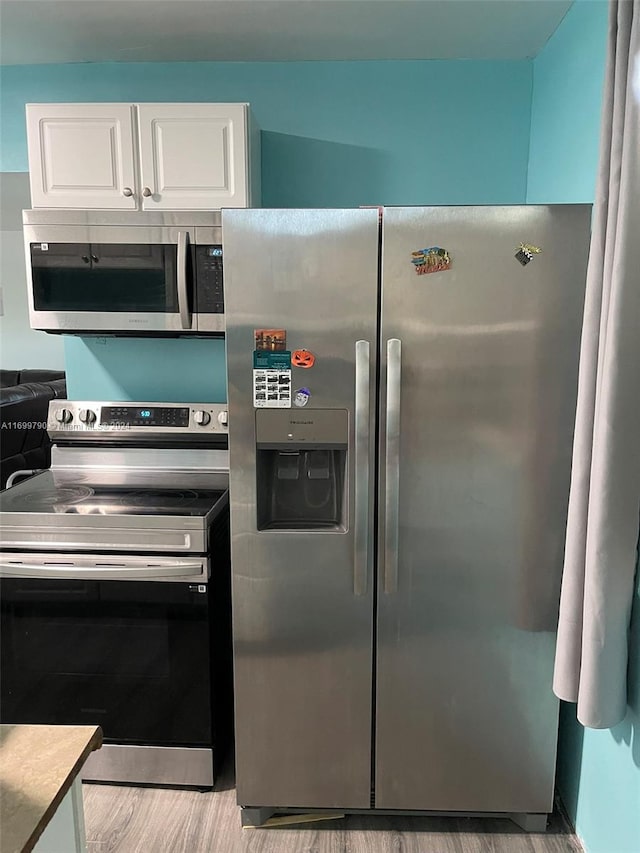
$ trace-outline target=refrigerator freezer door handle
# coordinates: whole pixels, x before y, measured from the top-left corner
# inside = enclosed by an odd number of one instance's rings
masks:
[[[386,430],[385,453],[385,499],[384,552],[384,592],[388,594],[396,592],[398,587],[399,504],[400,421],[401,373],[401,341],[397,339],[388,339],[387,344]]]
[[[355,346],[355,445],[354,464],[355,478],[354,501],[355,507],[354,530],[354,595],[365,595],[367,587],[369,544],[369,476],[370,460],[369,456],[370,388],[370,345],[368,341],[358,340]]]

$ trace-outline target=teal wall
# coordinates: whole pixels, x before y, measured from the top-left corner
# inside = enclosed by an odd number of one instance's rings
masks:
[[[527,203],[592,202],[594,197],[598,158],[601,97],[605,62],[607,22],[607,3],[602,0],[576,0],[560,26],[533,63],[534,70],[527,194]]]
[[[24,103],[40,101],[249,101],[263,131],[263,206],[352,206],[378,204],[497,203],[521,202],[525,200],[532,73],[531,62],[394,61],[384,62],[209,63],[128,63],[9,66],[0,69],[2,138],[0,171],[28,171]]]
[[[417,61],[413,62],[203,63],[127,63],[9,66],[0,69],[2,91],[0,171],[28,171],[24,107],[27,102],[104,101],[249,101],[262,131],[263,206],[353,206],[375,204],[516,203],[525,201],[532,74],[532,62]],[[220,400],[224,390],[224,357],[218,341],[151,341],[67,338],[65,349],[70,393],[77,398],[133,399],[143,397],[175,401]],[[194,352],[203,370],[194,371]]]
[[[596,0],[579,0],[572,7],[560,27],[534,62],[531,138],[527,200],[532,203],[593,201],[597,168],[601,99],[606,50],[607,4]],[[588,853],[640,853],[640,589],[639,585],[634,605],[630,643],[630,691],[628,712],[624,721],[614,729],[600,731],[585,729],[576,721],[575,706],[562,703],[558,764],[558,789]]]
[[[162,339],[84,338],[70,336],[65,338],[65,358],[69,399],[194,402],[226,402],[226,390],[224,341],[217,339],[189,338]]]

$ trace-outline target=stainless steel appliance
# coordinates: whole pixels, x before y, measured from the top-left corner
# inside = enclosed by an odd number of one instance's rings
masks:
[[[31,328],[57,333],[140,335],[220,334],[224,332],[223,259],[221,242],[220,212],[184,212],[158,213],[68,210],[25,210],[23,216]]]
[[[84,777],[90,780],[211,787],[232,705],[228,499],[228,464],[226,407],[214,404],[120,403],[56,400],[50,402],[48,430],[53,442],[51,469],[0,493],[0,592],[2,612],[1,699],[2,722],[45,724],[101,724],[106,745],[87,762]]]
[[[550,687],[567,504],[590,211],[586,205],[401,209],[370,210],[252,210],[223,212],[230,417],[234,425],[230,446],[237,790],[245,823],[260,822],[274,810],[338,809],[510,815],[529,828],[542,828],[552,807],[558,707]],[[276,374],[291,391],[260,392]],[[281,352],[264,354],[264,340]]]

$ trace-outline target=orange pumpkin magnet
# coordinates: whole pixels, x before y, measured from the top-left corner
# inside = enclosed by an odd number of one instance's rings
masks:
[[[315,362],[315,357],[313,353],[305,349],[294,350],[292,357],[292,365],[297,367],[306,368],[311,368]]]

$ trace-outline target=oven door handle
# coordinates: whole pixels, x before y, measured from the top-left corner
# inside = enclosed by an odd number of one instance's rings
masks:
[[[105,560],[104,564],[95,562],[95,568],[87,567],[21,563],[9,563],[4,562],[0,564],[0,576],[21,578],[99,580],[129,580],[138,579],[142,580],[192,578],[201,576],[203,581],[208,580],[204,563],[197,564],[176,562],[170,565],[152,565],[133,567],[109,564]]]

